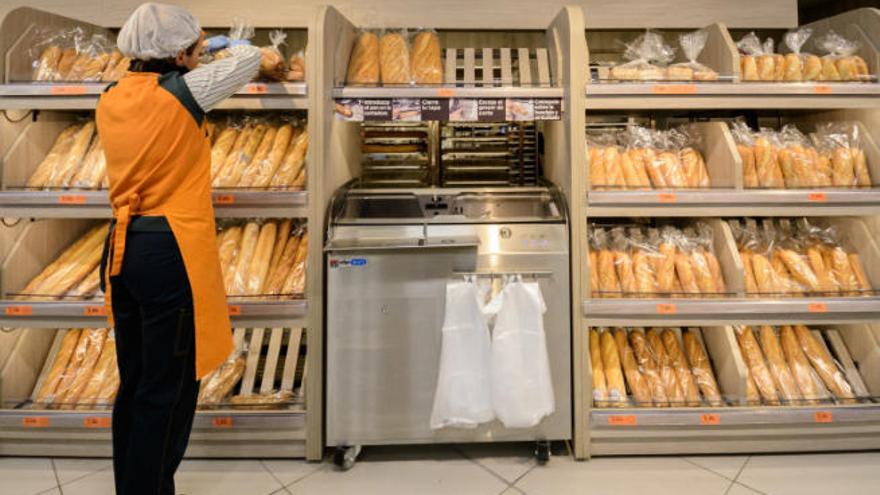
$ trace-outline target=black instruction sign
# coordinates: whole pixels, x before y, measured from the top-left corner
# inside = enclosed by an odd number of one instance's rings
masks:
[[[363,113],[363,121],[392,121],[392,99],[362,99]]]

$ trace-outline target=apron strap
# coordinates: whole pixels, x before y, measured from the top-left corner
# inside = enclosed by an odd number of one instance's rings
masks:
[[[124,257],[126,241],[128,229],[132,215],[139,209],[140,203],[140,196],[135,193],[130,195],[128,203],[119,208],[115,216],[116,222],[110,242],[111,248],[109,256],[109,276],[118,276],[121,272],[122,265]]]

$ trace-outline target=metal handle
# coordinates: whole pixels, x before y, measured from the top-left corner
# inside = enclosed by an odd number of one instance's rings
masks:
[[[479,247],[479,242],[467,241],[469,242],[443,243],[417,244],[367,244],[344,246],[333,246],[332,243],[325,248],[325,252],[346,252],[369,251],[394,250],[427,249],[473,248]]]

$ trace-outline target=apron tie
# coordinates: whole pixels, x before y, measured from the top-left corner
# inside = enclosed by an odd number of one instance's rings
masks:
[[[116,224],[114,228],[111,241],[110,264],[110,277],[120,275],[124,256],[128,228],[132,215],[137,213],[140,205],[140,196],[136,193],[132,193],[128,199],[128,203],[122,206],[117,210],[116,219]]]

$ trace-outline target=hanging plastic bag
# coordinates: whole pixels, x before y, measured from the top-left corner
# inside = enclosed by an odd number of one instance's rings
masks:
[[[431,429],[452,428],[473,428],[494,418],[490,377],[490,363],[491,357],[489,331],[478,297],[478,286],[472,281],[449,281],[446,288],[446,308],[442,336],[442,343],[437,383],[430,422]]]
[[[667,79],[672,80],[685,80],[714,81],[718,79],[718,73],[707,66],[697,61],[707,42],[709,33],[705,28],[688,33],[683,34],[679,36],[679,43],[688,62],[674,64],[667,68]]]
[[[623,80],[662,80],[666,78],[665,66],[674,59],[674,48],[666,44],[661,34],[648,30],[638,37],[631,43],[627,44],[623,56],[628,62],[611,68],[612,79]]]
[[[519,276],[506,286],[502,293],[503,300],[497,317],[492,340],[492,401],[496,415],[507,428],[528,428],[539,424],[542,419],[555,411],[555,401],[543,323],[543,315],[547,309],[537,282],[524,283]]]
[[[281,30],[274,30],[269,35],[270,41],[270,45],[261,47],[261,63],[259,71],[259,75],[264,79],[276,81],[281,81],[286,78],[284,57],[280,50],[280,46],[286,43],[287,34]]]

